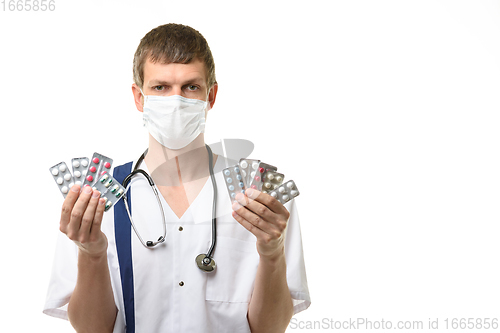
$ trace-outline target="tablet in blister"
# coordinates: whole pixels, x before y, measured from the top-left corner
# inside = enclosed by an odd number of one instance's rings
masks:
[[[263,174],[260,181],[254,178],[254,180],[257,186],[257,189],[263,192],[263,193],[267,193],[275,189],[283,183],[285,177],[284,174],[276,172],[269,170]]]
[[[73,176],[75,184],[82,186],[83,183],[86,175],[89,163],[89,159],[86,157],[81,157],[79,158],[73,158],[72,161]]]
[[[49,168],[49,169],[61,192],[65,198],[70,189],[74,184],[74,179],[70,171],[65,162],[61,162]]]
[[[223,169],[223,175],[230,198],[232,203],[234,202],[236,194],[240,193],[244,193],[245,187],[243,180],[243,178],[241,174],[239,165],[236,165]]]
[[[260,162],[256,170],[252,172],[252,176],[250,180],[246,185],[247,188],[252,188],[261,191],[263,190],[264,180],[266,180],[266,182],[269,187],[264,189],[265,190],[271,190],[280,185],[283,181],[284,175],[276,172],[277,168],[264,162]]]
[[[113,160],[103,155],[98,153],[94,153],[89,163],[89,166],[86,173],[85,180],[83,186],[88,185],[93,187],[97,181],[97,179],[105,173],[109,173],[113,162]]]
[[[115,179],[114,179],[110,173],[104,173],[95,183],[93,188],[101,192],[101,198],[105,198],[105,211],[109,210],[116,202],[122,198],[125,192],[125,188]]]
[[[294,181],[290,180],[273,190],[268,194],[275,198],[283,204],[284,204],[289,201],[298,196],[300,193]]]
[[[244,183],[246,188],[248,183],[249,185],[252,179],[252,173],[254,174],[257,169],[260,162],[260,160],[250,159],[246,159],[242,158],[239,162],[240,172],[243,178]]]

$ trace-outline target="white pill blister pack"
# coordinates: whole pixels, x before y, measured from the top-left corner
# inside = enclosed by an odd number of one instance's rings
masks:
[[[105,211],[109,210],[116,202],[122,198],[125,192],[125,188],[115,179],[114,179],[110,173],[105,173],[95,182],[93,189],[97,189],[101,193],[100,197],[105,199]]]
[[[49,169],[60,191],[63,195],[65,198],[70,189],[74,184],[74,180],[73,176],[70,171],[65,162],[61,162],[49,168]]]
[[[300,193],[294,181],[290,180],[283,184],[277,188],[269,192],[269,195],[275,198],[283,204],[284,204],[289,201],[298,196]]]
[[[285,178],[284,174],[278,172],[276,167],[258,160],[252,159],[241,159],[237,165],[229,167],[223,170],[224,179],[229,193],[231,202],[235,202],[235,197],[237,193],[245,193],[246,189],[250,188],[255,189],[268,194],[274,197],[283,204],[291,200],[300,194],[296,185],[293,180],[283,183]]]
[[[240,159],[239,163],[240,171],[241,175],[242,175],[245,186],[250,183],[259,165],[260,161],[261,160],[249,159]]]
[[[285,178],[284,174],[272,171],[267,171],[262,178],[260,189],[262,192],[267,193],[276,188],[283,183],[284,178]]]
[[[83,157],[79,158],[73,158],[72,160],[73,176],[75,183],[76,184],[82,186],[83,183],[86,175],[89,163],[89,159],[86,157]]]

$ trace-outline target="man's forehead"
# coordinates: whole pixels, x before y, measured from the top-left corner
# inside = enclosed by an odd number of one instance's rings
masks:
[[[206,72],[205,65],[200,59],[196,59],[187,64],[177,63],[172,63],[166,64],[159,62],[153,62],[149,59],[145,62],[144,69],[144,82],[154,83],[154,81],[166,83],[171,83],[179,81],[186,82],[186,81],[204,83],[206,82]]]

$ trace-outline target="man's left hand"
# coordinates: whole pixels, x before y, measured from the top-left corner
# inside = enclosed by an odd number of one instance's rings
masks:
[[[257,240],[257,248],[258,252],[262,258],[271,259],[275,259],[283,255],[285,230],[286,230],[288,220],[290,215],[288,211],[278,200],[271,196],[254,189],[247,189],[244,194],[239,194],[235,196],[236,201],[232,204],[233,211],[232,216],[244,227],[256,236]]]

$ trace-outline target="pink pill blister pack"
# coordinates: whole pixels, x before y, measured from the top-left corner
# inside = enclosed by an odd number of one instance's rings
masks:
[[[104,174],[110,171],[112,166],[113,160],[110,158],[98,153],[94,153],[92,157],[88,168],[83,186],[87,185],[92,186],[96,183],[98,178]]]

